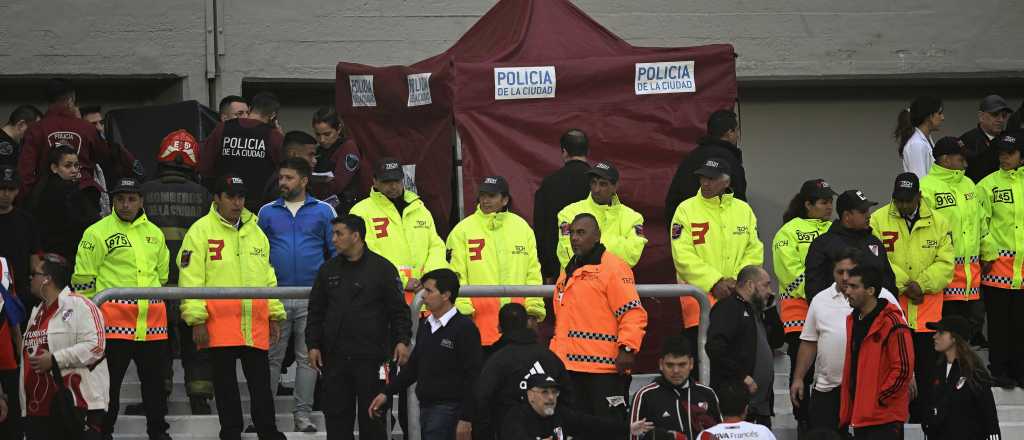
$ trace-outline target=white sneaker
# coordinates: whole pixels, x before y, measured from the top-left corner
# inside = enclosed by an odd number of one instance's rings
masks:
[[[294,418],[295,432],[312,433],[316,433],[317,429],[316,425],[312,423],[312,422],[308,416],[295,416]]]

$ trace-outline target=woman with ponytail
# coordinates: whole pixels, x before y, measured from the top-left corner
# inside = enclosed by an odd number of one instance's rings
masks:
[[[915,98],[909,108],[904,109],[899,113],[896,128],[893,135],[897,142],[904,172],[912,172],[920,178],[927,174],[934,160],[932,154],[933,142],[930,136],[932,132],[939,130],[944,119],[942,101],[937,98],[926,96]]]
[[[938,363],[934,366],[936,374],[926,419],[922,427],[930,440],[999,440],[1001,436],[997,412],[992,392],[993,380],[980,357],[970,348],[969,341],[971,326],[965,317],[948,315],[938,322],[926,323],[927,328],[934,331],[934,347],[941,355]]]

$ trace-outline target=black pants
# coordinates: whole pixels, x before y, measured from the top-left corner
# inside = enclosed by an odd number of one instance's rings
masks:
[[[809,407],[806,403],[807,399],[811,392],[811,386],[814,381],[814,371],[813,364],[808,370],[804,379],[804,393],[805,399],[798,408],[794,408],[794,417],[800,427],[803,432],[802,426],[807,424]],[[800,332],[785,333],[785,341],[787,345],[787,352],[790,362],[790,367],[789,384],[793,383],[800,343]]]
[[[49,416],[30,416],[25,419],[25,434],[27,440],[65,440],[66,436],[59,424]],[[102,422],[104,410],[91,410],[86,413],[86,423],[88,430],[83,433],[82,440],[98,440],[102,438],[99,428]]]
[[[810,429],[826,429],[839,432],[839,420],[840,402],[841,392],[839,386],[828,392],[822,392],[812,389],[809,400],[808,415],[808,420]]]
[[[772,425],[771,420],[771,416],[765,415],[748,414],[746,418],[747,422],[764,426],[770,430]]]
[[[897,423],[891,423],[882,425],[858,428],[854,428],[854,440],[903,440],[903,424]]]
[[[943,318],[950,316],[960,316],[968,320],[971,326],[971,333],[968,339],[973,339],[982,329],[985,317],[985,310],[984,303],[980,300],[974,300],[972,301],[944,301],[942,307],[942,314]]]
[[[208,350],[199,350],[193,340],[192,335],[192,328],[183,321],[179,322],[178,329],[180,333],[180,351],[187,395],[192,396],[209,398],[213,395],[212,372],[210,355]]]
[[[602,374],[571,372],[571,376],[576,407],[578,411],[595,416],[608,419],[628,421],[628,409],[629,389],[631,377],[627,375],[612,374]]]
[[[1024,291],[1017,291],[984,286],[986,314],[988,321],[988,335],[990,347],[989,357],[991,373],[995,376],[1004,376],[1018,380],[1024,379],[1024,336],[1024,306]]]
[[[384,391],[384,383],[379,376],[381,363],[373,360],[341,360],[329,359],[325,366],[325,377],[322,382],[324,391],[322,405],[326,421],[326,433],[329,440],[353,440],[354,422],[357,415],[359,422],[359,439],[364,440],[379,440],[387,438],[383,419],[370,419],[368,412],[369,405],[376,396]]]
[[[0,423],[0,439],[21,439],[23,432],[23,421],[21,413],[19,394],[19,369],[0,371],[0,383],[7,394],[7,401],[8,409],[7,418],[4,422]]]
[[[153,437],[166,433],[169,426],[165,420],[167,412],[167,402],[164,388],[169,361],[166,340],[144,342],[115,339],[107,339],[106,344],[106,355],[109,371],[109,395],[110,399],[108,410],[103,418],[102,431],[105,435],[113,433],[120,409],[119,404],[121,385],[130,362],[134,361],[141,386],[143,405],[147,421],[147,434]]]
[[[277,430],[273,396],[270,390],[268,351],[249,347],[220,347],[208,349],[212,361],[214,390],[216,406],[221,427],[220,440],[240,440],[243,427],[242,410],[237,378],[237,362],[241,360],[242,370],[247,381],[251,402],[251,416],[254,423],[260,440],[282,440],[286,437]]]
[[[912,336],[914,347],[914,368],[915,380],[918,390],[918,397],[909,403],[910,418],[909,423],[921,424],[925,419],[930,405],[933,385],[932,380],[940,354],[934,350],[934,332],[914,332]]]

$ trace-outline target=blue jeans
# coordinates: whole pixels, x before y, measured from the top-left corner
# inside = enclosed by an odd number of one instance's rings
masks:
[[[281,334],[278,343],[271,346],[268,353],[270,368],[270,385],[271,393],[276,394],[281,375],[280,372],[290,338],[295,337],[294,345],[296,370],[294,395],[295,403],[294,416],[310,417],[312,410],[317,373],[309,364],[307,347],[305,341],[305,331],[308,313],[308,300],[282,300],[287,314],[286,320],[280,323]]]
[[[420,410],[421,440],[454,440],[456,429],[461,409],[460,403],[454,402],[441,402],[439,403],[425,404],[421,403]]]

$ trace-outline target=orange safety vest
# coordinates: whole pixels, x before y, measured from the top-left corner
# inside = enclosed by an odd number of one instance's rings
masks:
[[[525,298],[521,297],[509,297],[505,298],[497,297],[473,297],[468,299],[470,299],[474,308],[475,312],[472,318],[480,333],[482,346],[491,346],[499,340],[501,335],[499,328],[498,318],[501,307],[509,303],[525,304]]]
[[[647,323],[647,314],[641,303],[636,289],[632,270],[624,261],[610,252],[604,251],[598,264],[587,264],[580,267],[569,277],[562,271],[556,284],[554,295],[555,329],[550,348],[563,362],[569,371],[592,373],[616,373],[615,361],[622,346],[627,347],[637,353],[640,349]]]
[[[144,333],[144,341],[167,340],[168,334],[165,303],[161,300],[128,300],[116,299],[105,302],[100,308],[105,321],[107,339],[136,340],[139,321],[144,321],[146,325],[143,331],[138,333]],[[140,308],[140,302],[148,302],[148,307]],[[144,314],[140,317],[140,310],[145,310]]]

